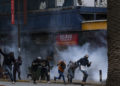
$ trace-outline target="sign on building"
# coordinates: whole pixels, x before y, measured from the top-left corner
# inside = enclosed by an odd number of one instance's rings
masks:
[[[78,34],[59,34],[58,36],[57,34],[56,40],[56,44],[59,45],[77,45],[78,43]]]

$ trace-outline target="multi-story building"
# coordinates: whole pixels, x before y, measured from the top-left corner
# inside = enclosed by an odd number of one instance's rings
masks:
[[[89,42],[94,44],[98,44],[99,46],[104,45],[95,35],[96,30],[100,31],[100,35],[106,36],[107,35],[102,32],[106,33],[107,25],[107,18],[106,11],[107,13],[106,5],[107,7],[106,0],[55,0],[23,0],[15,0],[15,15],[14,13],[15,19],[15,24],[11,24],[11,1],[9,0],[0,0],[0,44],[3,48],[3,49],[6,47],[16,52],[16,57],[17,55],[17,48],[20,47],[22,56],[26,57],[26,59],[33,58],[38,57],[36,56],[41,56],[45,58],[51,57],[51,59],[53,59],[55,55],[55,50],[57,46],[60,49],[66,48],[66,46],[82,45],[87,42]],[[94,30],[95,31],[90,31],[90,30]],[[94,43],[93,41],[95,38]],[[19,27],[19,32],[18,30]]]

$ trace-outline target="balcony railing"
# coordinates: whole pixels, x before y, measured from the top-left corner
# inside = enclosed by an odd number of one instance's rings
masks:
[[[27,9],[28,10],[45,10],[53,8],[64,8],[75,7],[79,6],[90,7],[107,7],[107,3],[106,1],[108,0],[27,0],[27,5],[26,3]],[[11,7],[11,3],[10,0],[5,0],[7,1],[3,0],[0,0],[0,13],[4,12],[9,13],[11,12],[10,5]],[[24,1],[26,0],[20,0],[20,6],[21,12],[23,11],[24,7]],[[17,1],[19,0],[15,0],[15,12],[17,12],[18,3]],[[86,2],[87,1],[89,2]]]

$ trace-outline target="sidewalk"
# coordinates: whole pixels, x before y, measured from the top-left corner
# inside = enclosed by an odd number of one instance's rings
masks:
[[[103,86],[104,84],[101,83],[86,82],[86,83],[84,83],[80,81],[77,81],[75,79],[72,84],[70,84],[67,82],[66,85],[76,86],[76,85],[81,85],[81,84],[84,84],[85,86]],[[19,84],[21,84],[21,86],[24,86],[22,85],[24,83],[24,84],[32,84],[33,85],[32,81],[31,80],[19,80],[16,82],[16,86]],[[54,80],[51,80],[51,83],[49,85],[54,84],[55,86],[58,86],[58,85],[64,85],[63,81],[62,80],[57,80],[56,82]],[[11,86],[13,86],[14,84],[12,84],[13,83],[7,80],[0,80],[0,84],[2,83],[4,83],[4,84],[2,84],[2,85],[8,86],[8,84],[11,84]],[[38,84],[48,84],[46,81],[37,81],[38,82]],[[7,84],[7,83],[9,83]],[[7,84],[7,85],[6,85]],[[0,85],[1,86],[1,85]],[[20,85],[19,85],[20,86]],[[29,85],[28,86],[29,86]],[[30,85],[31,86],[31,85]]]

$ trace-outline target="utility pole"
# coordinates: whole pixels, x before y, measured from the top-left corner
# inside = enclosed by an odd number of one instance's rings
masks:
[[[18,23],[18,55],[22,54],[21,53],[21,35],[20,22],[20,0],[18,0],[18,9],[17,13]]]
[[[94,6],[96,10],[97,2],[99,0],[94,0]],[[92,16],[94,16],[94,20],[96,20],[96,13],[94,11],[94,15]]]

